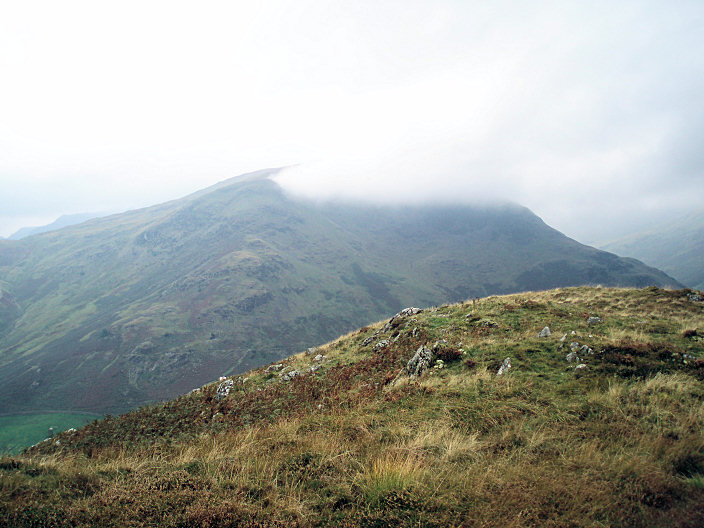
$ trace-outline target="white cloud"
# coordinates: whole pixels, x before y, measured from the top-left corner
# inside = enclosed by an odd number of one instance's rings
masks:
[[[556,227],[582,237],[598,237],[600,227],[624,225],[646,207],[650,216],[688,205],[702,195],[701,116],[704,70],[703,6],[696,2],[563,3],[372,1],[336,3],[307,0],[262,2],[29,2],[4,5],[0,27],[0,197],[0,234],[9,234],[11,218],[141,206],[179,196],[242,172],[265,167],[301,164],[280,179],[287,187],[319,196],[392,197],[399,200],[505,198],[528,205]]]

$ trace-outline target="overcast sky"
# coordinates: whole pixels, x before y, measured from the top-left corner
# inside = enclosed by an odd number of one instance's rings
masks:
[[[704,189],[704,2],[590,1],[581,2],[417,1],[320,1],[130,2],[0,0],[0,236],[7,236],[21,226],[45,224],[66,213],[124,210],[172,199],[243,172],[272,166],[298,165],[279,179],[286,187],[320,197],[346,196],[384,201],[465,201],[509,199],[530,207],[549,224],[583,241],[603,240],[703,203]]]

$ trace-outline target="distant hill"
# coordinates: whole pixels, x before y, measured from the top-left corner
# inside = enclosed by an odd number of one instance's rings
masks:
[[[56,230],[83,222],[95,218],[105,215],[98,213],[78,213],[80,214],[61,215],[58,219],[51,223],[43,226],[33,227],[23,227],[8,237],[9,240],[19,240],[26,237],[37,234]]]
[[[622,258],[575,242],[550,227],[527,209],[513,204],[493,207],[447,206],[389,207],[311,202],[290,197],[269,177],[275,170],[237,177],[179,200],[103,218],[19,240],[0,243],[0,407],[9,412],[35,410],[123,411],[149,401],[176,396],[220,375],[242,372],[327,340],[410,305],[433,305],[485,295],[586,284],[633,286],[681,286],[676,280],[635,260]]]
[[[660,226],[647,231],[633,234],[608,243],[602,244],[601,248],[621,255],[636,258],[648,264],[663,270],[687,286],[699,289],[704,289],[704,210],[681,217]]]

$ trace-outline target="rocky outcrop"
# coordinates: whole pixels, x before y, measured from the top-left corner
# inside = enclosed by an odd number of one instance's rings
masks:
[[[219,401],[223,399],[228,396],[234,384],[233,380],[227,379],[218,386],[215,398],[216,401]]]
[[[418,376],[430,367],[433,361],[433,357],[434,355],[431,349],[424,345],[421,345],[417,350],[413,357],[408,361],[406,368],[407,373],[412,377]]]

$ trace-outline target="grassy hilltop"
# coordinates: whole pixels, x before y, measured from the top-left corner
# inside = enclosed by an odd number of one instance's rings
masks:
[[[494,297],[431,309],[367,326],[316,349],[240,376],[217,381],[169,402],[98,421],[35,446],[19,456],[0,459],[0,517],[7,526],[503,526],[703,526],[704,517],[704,304],[689,290],[580,288]],[[410,358],[424,345],[434,352],[430,368],[413,379],[404,371]],[[496,372],[508,356],[513,367],[499,376]],[[549,337],[537,337],[546,324],[552,332]]]

